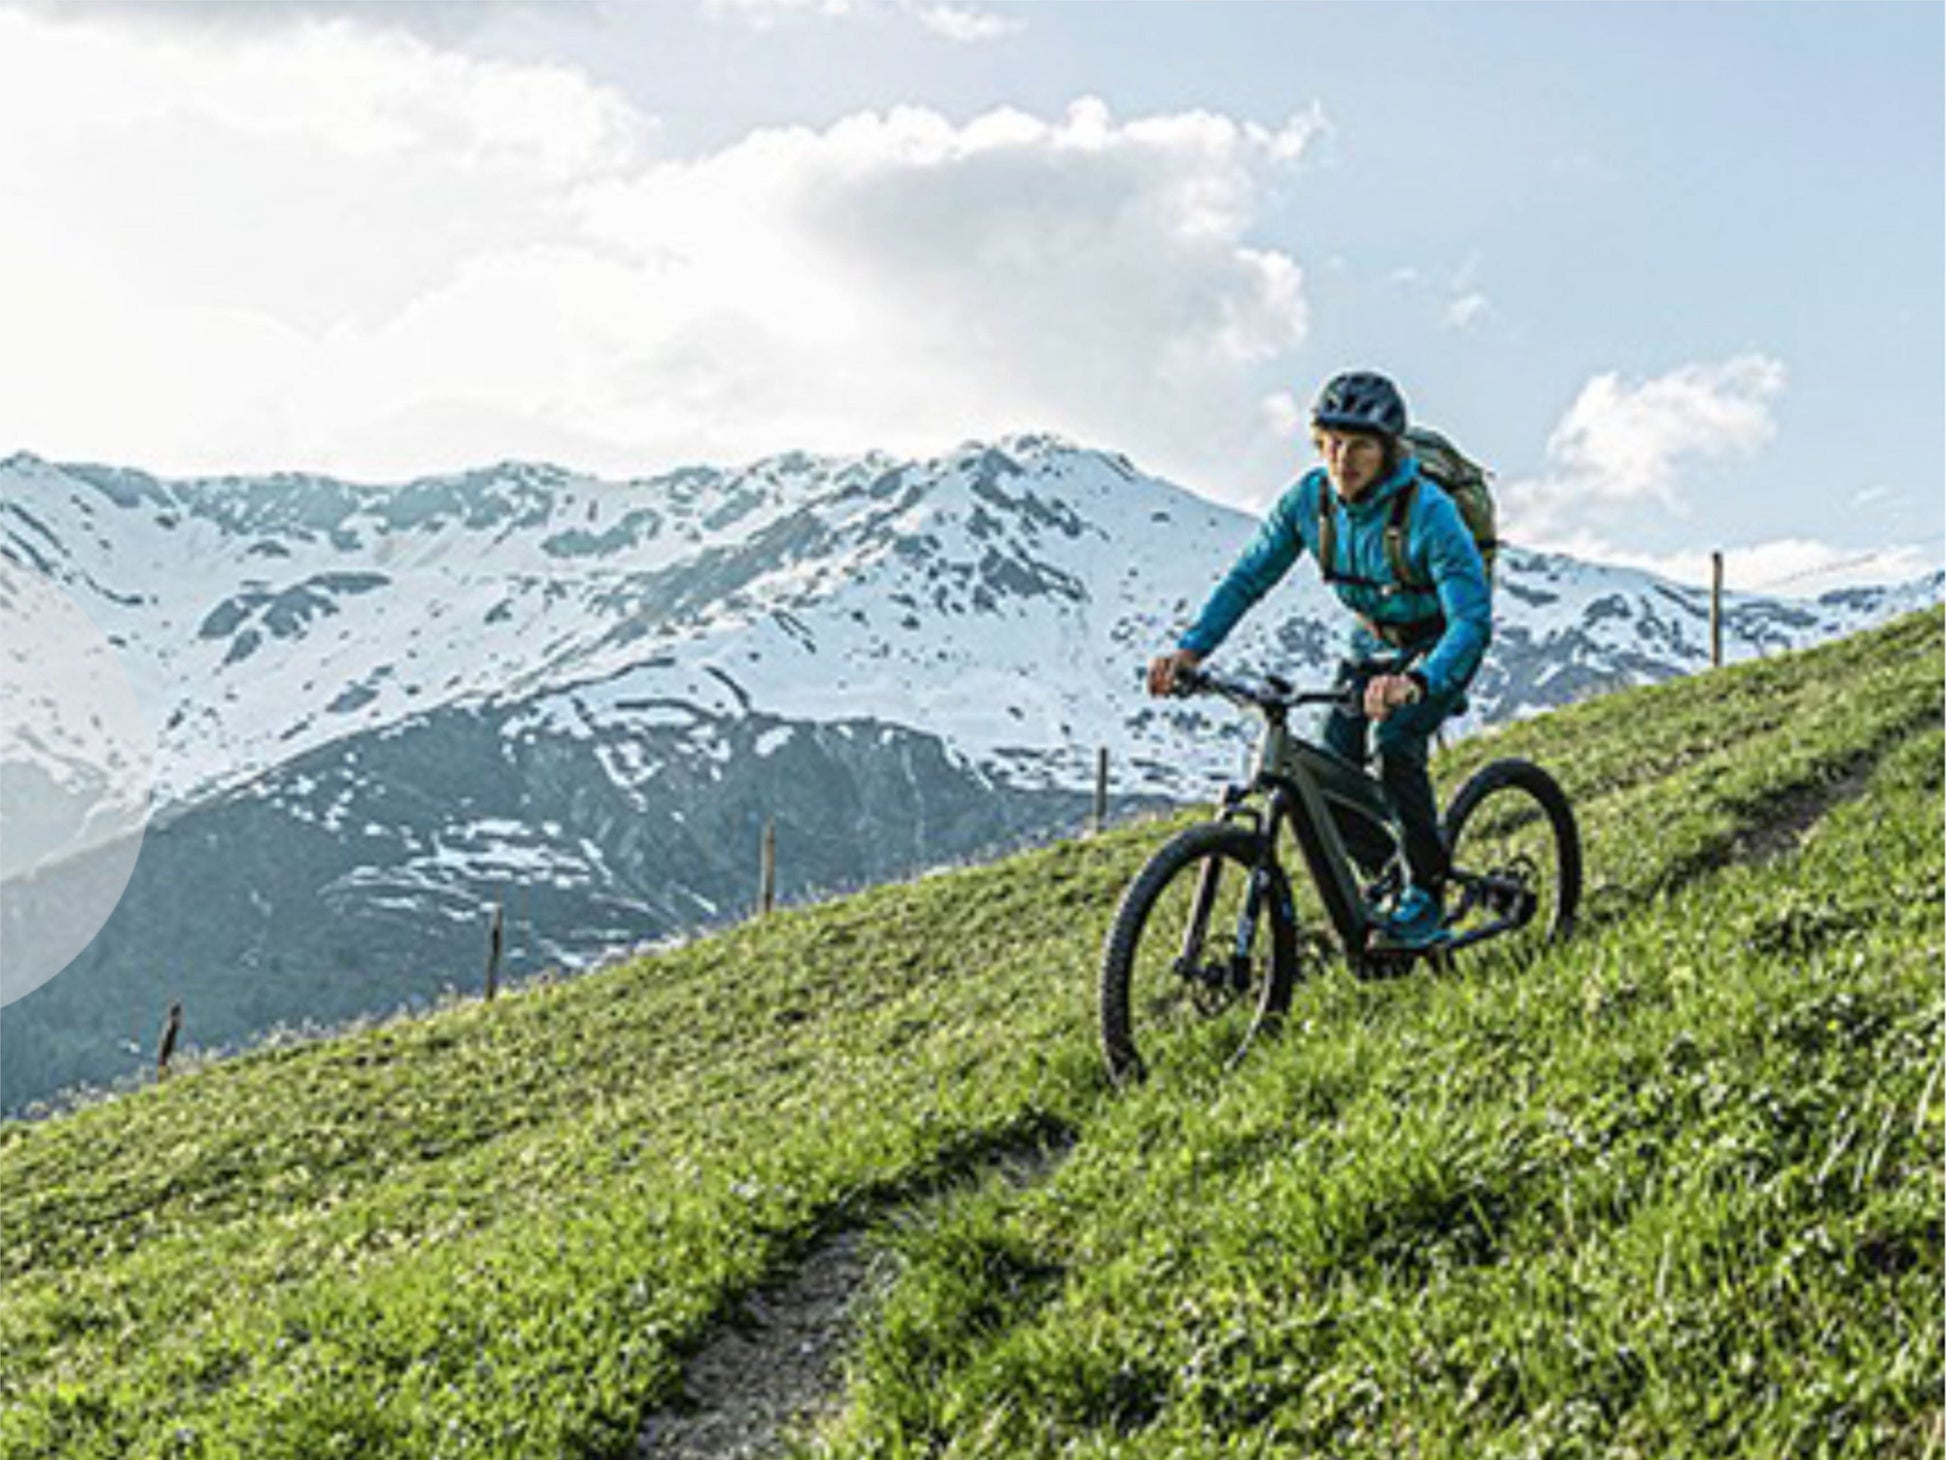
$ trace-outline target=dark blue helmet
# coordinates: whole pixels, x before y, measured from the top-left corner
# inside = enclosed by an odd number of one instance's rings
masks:
[[[1312,410],[1312,426],[1376,432],[1388,437],[1400,437],[1407,429],[1408,419],[1405,401],[1394,384],[1384,376],[1372,372],[1352,371],[1336,375],[1320,391]]]

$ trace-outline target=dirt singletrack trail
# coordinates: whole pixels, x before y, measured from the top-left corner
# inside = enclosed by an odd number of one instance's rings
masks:
[[[1048,1177],[1073,1149],[1071,1136],[1000,1150],[978,1166],[818,1242],[794,1265],[745,1296],[685,1367],[682,1399],[645,1417],[634,1448],[639,1460],[767,1460],[782,1453],[788,1440],[836,1413],[844,1401],[842,1358],[864,1319],[897,1279],[896,1259],[873,1246],[872,1231],[902,1222],[925,1221],[927,1211],[955,1191],[996,1175],[1017,1192]]]
[[[841,1391],[840,1359],[864,1298],[890,1279],[889,1267],[874,1263],[859,1229],[842,1231],[812,1250],[785,1281],[747,1296],[737,1313],[693,1359],[685,1372],[683,1404],[650,1415],[637,1441],[636,1455],[664,1460],[755,1460],[777,1453],[788,1433],[811,1424],[834,1404]]]

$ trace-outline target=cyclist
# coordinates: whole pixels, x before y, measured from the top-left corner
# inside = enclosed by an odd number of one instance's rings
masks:
[[[1459,710],[1491,637],[1490,587],[1480,551],[1450,496],[1419,472],[1406,441],[1407,407],[1395,384],[1380,374],[1353,370],[1333,377],[1316,397],[1311,416],[1312,439],[1323,461],[1284,493],[1174,650],[1152,660],[1147,676],[1151,694],[1168,695],[1181,668],[1197,666],[1224,640],[1244,613],[1290,570],[1303,550],[1321,555],[1323,512],[1334,515],[1332,561],[1319,563],[1325,579],[1357,618],[1337,683],[1354,691],[1358,709],[1333,710],[1323,736],[1329,749],[1362,766],[1374,723],[1380,778],[1402,830],[1409,881],[1380,931],[1395,946],[1426,947],[1444,940],[1442,889],[1449,867],[1428,767],[1429,741],[1441,722]],[[1385,540],[1396,498],[1416,482],[1405,529],[1405,561],[1427,590],[1396,582]],[[1340,819],[1349,851],[1372,874],[1390,853],[1385,838],[1357,818]]]

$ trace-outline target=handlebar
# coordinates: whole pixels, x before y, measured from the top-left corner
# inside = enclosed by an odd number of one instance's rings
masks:
[[[1327,705],[1348,708],[1354,707],[1354,691],[1344,686],[1323,690],[1298,690],[1277,675],[1265,675],[1259,680],[1198,668],[1185,667],[1176,671],[1172,693],[1176,698],[1200,694],[1216,694],[1236,704],[1263,712],[1280,714],[1294,707],[1305,705]]]

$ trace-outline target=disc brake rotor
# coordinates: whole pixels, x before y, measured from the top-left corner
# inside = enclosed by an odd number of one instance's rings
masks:
[[[1233,1003],[1238,992],[1231,980],[1229,970],[1222,965],[1212,963],[1199,966],[1188,972],[1186,978],[1190,985],[1192,1004],[1200,1015],[1209,1016],[1219,1013]]]
[[[1505,864],[1494,869],[1490,875],[1492,890],[1488,895],[1489,902],[1495,912],[1502,916],[1530,917],[1537,901],[1533,888],[1539,879],[1539,868],[1530,856],[1521,853]]]

